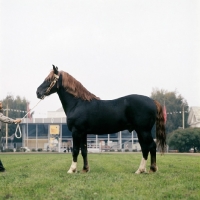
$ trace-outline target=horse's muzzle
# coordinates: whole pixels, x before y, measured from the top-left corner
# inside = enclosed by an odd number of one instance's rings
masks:
[[[40,94],[40,92],[38,91],[36,92],[37,98],[42,99],[44,95]]]

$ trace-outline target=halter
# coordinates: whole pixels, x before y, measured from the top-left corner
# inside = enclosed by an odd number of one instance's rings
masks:
[[[54,74],[54,79],[51,83],[49,87],[48,89],[47,87],[47,91],[46,89],[45,95],[47,95],[56,83],[58,81],[59,77],[58,75]]]

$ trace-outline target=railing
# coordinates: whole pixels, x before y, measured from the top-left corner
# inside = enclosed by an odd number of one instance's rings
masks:
[[[67,117],[66,119],[66,117],[64,118],[31,118],[33,119],[25,118],[23,119],[21,124],[25,124],[30,123],[30,124],[39,123],[64,123],[65,125]]]

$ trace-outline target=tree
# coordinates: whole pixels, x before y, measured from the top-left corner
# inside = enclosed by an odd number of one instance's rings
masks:
[[[167,142],[169,146],[173,146],[173,148],[178,149],[180,153],[181,152],[187,152],[192,148],[193,148],[195,153],[197,150],[200,151],[200,128],[188,128],[186,129],[177,129],[176,131],[172,132],[168,138]]]
[[[15,119],[18,118],[23,118],[23,117],[26,113],[27,109],[27,105],[28,101],[24,98],[23,99],[17,95],[15,99],[12,95],[8,95],[2,102],[4,111],[4,115],[6,116],[6,109],[8,104],[8,117]],[[10,136],[15,133],[16,125],[14,124],[9,124],[8,127],[8,136]],[[0,139],[3,135],[4,138],[6,134],[6,124],[4,123],[2,123],[2,131],[0,133]]]
[[[163,106],[165,105],[167,113],[166,132],[166,133],[170,133],[175,130],[182,126],[183,123],[182,120],[183,106],[184,108],[184,124],[186,129],[188,126],[187,122],[188,114],[188,105],[186,100],[179,94],[175,91],[176,92],[168,92],[167,90],[163,90],[153,89],[152,93],[151,94],[151,98],[156,100],[160,102]]]

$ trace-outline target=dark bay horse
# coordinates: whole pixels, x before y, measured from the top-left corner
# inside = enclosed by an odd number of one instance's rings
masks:
[[[57,67],[53,66],[53,69],[41,85],[37,88],[37,97],[41,99],[53,93],[57,93],[59,97],[66,115],[67,117],[67,124],[69,129],[72,133],[73,141],[73,151],[72,156],[73,158],[71,166],[67,173],[75,173],[77,170],[77,159],[80,147],[83,160],[83,168],[82,172],[89,172],[89,168],[87,156],[87,134],[98,134],[96,135],[115,133],[124,130],[129,130],[131,133],[134,129],[137,133],[139,142],[141,146],[143,156],[139,167],[136,172],[137,174],[146,172],[146,161],[147,161],[149,152],[150,152],[151,158],[150,172],[157,172],[156,159],[156,144],[153,139],[151,133],[151,129],[156,122],[156,141],[162,153],[165,151],[166,139],[164,117],[162,107],[160,103],[148,97],[134,94],[126,96],[113,100],[101,100],[93,94],[88,91],[83,85],[70,75],[63,71],[58,71]]]

